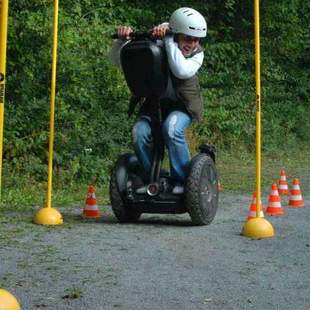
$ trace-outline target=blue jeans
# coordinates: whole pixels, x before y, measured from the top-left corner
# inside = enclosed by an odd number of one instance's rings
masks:
[[[190,161],[190,157],[188,145],[185,139],[185,129],[191,124],[192,120],[188,114],[180,111],[172,111],[164,121],[162,125],[163,137],[168,150],[170,165],[170,175],[178,182],[183,183],[186,176],[188,166]],[[137,156],[145,171],[149,173],[151,169],[153,157],[153,140],[151,132],[151,120],[149,116],[141,116],[139,120],[135,124],[133,128],[133,135],[134,149]]]

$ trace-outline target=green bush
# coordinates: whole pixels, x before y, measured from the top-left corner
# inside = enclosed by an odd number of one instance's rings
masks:
[[[255,148],[255,102],[253,12],[252,3],[238,0],[226,0],[221,2],[187,1],[168,2],[114,0],[100,1],[95,0],[60,1],[58,62],[57,67],[57,87],[54,154],[55,175],[66,183],[75,180],[88,181],[95,178],[100,183],[107,183],[110,169],[118,154],[131,149],[130,133],[134,119],[128,119],[126,114],[129,94],[122,73],[109,63],[108,53],[111,42],[110,36],[119,24],[128,24],[139,30],[149,29],[158,22],[167,21],[172,11],[181,6],[193,6],[206,16],[209,29],[208,38],[203,41],[205,52],[205,62],[200,73],[201,85],[205,103],[204,122],[194,125],[194,136],[199,142],[208,141],[227,149],[245,148],[251,151]],[[4,164],[6,175],[25,174],[39,181],[46,180],[49,119],[50,70],[52,39],[53,0],[23,1],[11,1],[10,6],[5,127]],[[309,40],[309,2],[299,0],[289,1],[281,0],[276,3],[264,2],[261,6],[261,18],[263,134],[263,149],[309,146],[310,137],[309,118]]]

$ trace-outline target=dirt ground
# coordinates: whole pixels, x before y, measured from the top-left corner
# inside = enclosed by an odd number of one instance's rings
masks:
[[[32,224],[31,220],[35,212],[36,207],[25,213],[9,213],[2,209],[0,220],[0,287],[5,288],[16,296],[24,310],[36,309],[73,310],[128,309],[155,310],[170,309],[310,309],[310,196],[304,196],[306,207],[299,209],[286,208],[286,201],[281,201],[286,215],[279,217],[266,217],[272,224],[275,230],[275,237],[255,241],[240,235],[252,197],[223,192],[220,196],[220,204],[218,212],[211,225],[202,227],[192,226],[188,215],[143,215],[139,223],[122,225],[117,223],[109,207],[99,207],[105,214],[99,221],[84,220],[79,216],[82,205],[60,210],[64,217],[64,224],[56,227],[45,227]]]

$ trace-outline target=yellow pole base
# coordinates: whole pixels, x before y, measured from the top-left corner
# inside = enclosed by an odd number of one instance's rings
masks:
[[[19,310],[21,309],[19,304],[16,299],[12,294],[7,291],[3,289],[0,289],[0,310]]]
[[[274,235],[274,230],[272,226],[266,219],[262,218],[258,217],[260,218],[256,218],[248,220],[245,224],[241,233],[243,236],[255,239],[259,239],[273,237]]]
[[[36,214],[33,220],[33,221],[35,224],[46,225],[58,225],[63,223],[63,219],[61,214],[60,213],[60,212],[53,208],[43,207],[45,208],[41,208]]]

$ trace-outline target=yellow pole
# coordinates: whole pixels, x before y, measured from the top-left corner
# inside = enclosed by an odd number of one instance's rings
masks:
[[[260,35],[259,4],[259,0],[254,0],[254,8],[255,30],[255,69],[256,91],[256,218],[248,220],[245,224],[242,231],[242,235],[255,239],[259,239],[266,238],[274,236],[274,231],[272,225],[264,218],[260,217],[261,207],[261,140],[261,84],[260,61]]]
[[[8,0],[0,0],[0,200],[1,202],[2,182],[2,168],[3,146],[3,142],[4,120],[4,102],[5,98],[6,64],[7,35],[8,15]]]
[[[261,197],[261,84],[260,61],[260,31],[259,4],[259,0],[255,0],[254,6],[255,22],[255,67],[256,89],[256,217],[260,217],[259,216],[261,209],[261,203],[260,205]]]
[[[55,225],[62,224],[63,220],[61,215],[56,209],[52,208],[52,186],[53,154],[54,132],[55,106],[56,80],[57,47],[58,21],[58,12],[59,4],[58,0],[54,0],[54,8],[53,31],[53,37],[52,60],[51,85],[50,106],[50,122],[49,145],[48,170],[48,185],[46,199],[46,207],[39,210],[36,215],[34,219],[34,223],[38,224],[49,225]]]
[[[49,148],[48,171],[48,184],[46,202],[46,206],[51,209],[52,193],[52,180],[53,158],[53,154],[54,132],[55,106],[56,81],[56,74],[57,52],[57,46],[58,24],[58,0],[54,0],[54,19],[53,38],[52,61],[51,84],[50,107],[50,125],[49,144]]]

